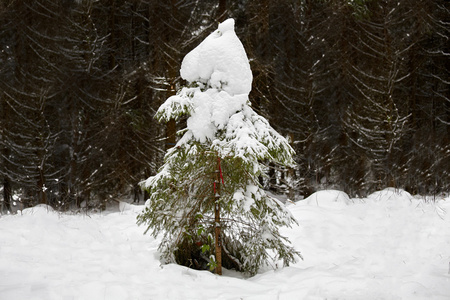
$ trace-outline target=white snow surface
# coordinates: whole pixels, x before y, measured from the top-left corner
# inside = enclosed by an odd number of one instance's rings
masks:
[[[242,94],[249,94],[251,90],[252,80],[252,74],[247,56],[243,46],[236,34],[234,30],[234,19],[228,19],[219,25],[217,30],[212,33],[195,48],[185,56],[182,62],[180,73],[182,78],[190,82],[201,82],[214,89],[219,89],[223,90],[232,96]]]
[[[324,191],[316,193],[304,200],[287,206],[301,225],[282,231],[302,253],[304,260],[288,267],[275,270],[264,270],[252,278],[245,278],[235,272],[226,270],[221,277],[206,271],[198,271],[175,265],[160,265],[157,248],[160,241],[143,234],[144,228],[135,225],[136,217],[143,207],[122,203],[118,207],[99,214],[62,214],[43,206],[27,209],[20,214],[0,216],[0,300],[59,299],[170,299],[287,299],[389,299],[407,299],[450,300],[450,198],[436,198],[436,202],[431,203],[400,190],[386,189],[363,199],[350,199],[345,193],[338,191]]]

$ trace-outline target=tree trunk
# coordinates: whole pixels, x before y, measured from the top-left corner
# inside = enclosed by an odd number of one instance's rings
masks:
[[[228,2],[225,0],[219,0],[218,15],[218,21],[221,22],[225,21],[227,18],[226,3]]]
[[[173,61],[168,61],[167,63],[169,68],[168,73],[170,85],[170,90],[168,91],[167,98],[171,96],[176,94],[176,82],[179,71],[178,71],[180,66],[179,64],[178,55],[175,51],[171,50],[170,56],[174,58]],[[176,122],[173,118],[167,122],[166,131],[166,135],[167,139],[166,144],[166,150],[172,148],[176,143]],[[178,17],[178,10],[177,6],[176,1],[172,0],[171,3],[171,8],[172,16],[176,21]],[[168,43],[173,43],[169,37]]]
[[[45,183],[45,178],[43,169],[43,165],[42,163],[41,168],[38,169],[39,176],[38,179],[38,184],[37,182],[38,188],[38,199],[40,204],[48,204],[47,201],[47,197]]]
[[[109,69],[112,70],[115,68],[116,64],[115,50],[118,48],[116,44],[117,43],[115,33],[116,19],[116,15],[115,17],[116,11],[115,2],[116,1],[112,0],[110,2],[110,7],[108,23],[111,46],[109,57]]]
[[[222,253],[221,236],[220,213],[220,184],[222,175],[220,163],[220,157],[218,157],[217,167],[216,172],[216,177],[214,182],[215,202],[215,251],[216,261],[217,265],[215,269],[215,273],[222,276]]]
[[[166,143],[166,151],[176,145],[176,121],[173,119],[172,119],[168,121],[166,127],[166,134],[167,138]]]
[[[3,199],[5,207],[7,211],[11,211],[11,201],[12,197],[11,192],[12,194],[11,187],[11,186],[9,178],[6,176],[4,177],[3,186]],[[3,209],[3,207],[0,208],[0,209]],[[1,213],[1,210],[0,211]]]
[[[175,146],[176,142],[176,122],[174,119],[171,119],[167,122],[166,127],[166,150],[167,150]],[[170,66],[169,75],[171,82],[170,89],[167,94],[168,96],[167,98],[176,94],[175,88],[176,72],[175,66]]]
[[[2,152],[0,156],[1,162],[1,166],[0,167],[3,174],[3,203],[5,206],[7,211],[11,211],[11,201],[12,197],[11,182],[8,176],[9,171],[7,165],[7,159],[9,159],[10,151],[8,144],[7,146],[6,136],[9,125],[10,126],[9,122],[9,118],[10,114],[8,110],[8,105],[4,99],[0,99],[1,102],[2,120],[0,120],[0,126],[1,138],[0,145],[2,148]],[[0,207],[0,214],[2,211],[4,207]]]

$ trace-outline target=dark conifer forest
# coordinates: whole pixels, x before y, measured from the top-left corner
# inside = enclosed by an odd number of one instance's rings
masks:
[[[120,196],[143,198],[138,183],[157,172],[163,161],[165,151],[176,142],[175,131],[183,128],[185,120],[160,125],[154,118],[156,110],[171,95],[186,83],[181,80],[179,70],[183,57],[217,27],[218,22],[230,17],[235,19],[237,33],[248,55],[254,78],[250,96],[253,108],[267,119],[276,130],[289,138],[296,153],[296,168],[287,170],[274,165],[267,165],[267,179],[261,181],[265,187],[279,193],[304,196],[321,189],[339,189],[353,196],[361,196],[388,187],[402,188],[413,194],[432,195],[450,192],[450,2],[446,0],[221,0],[209,1],[187,0],[104,0],[0,0],[0,188],[3,211],[18,201],[25,206],[45,203],[62,210],[83,205],[95,206]]]

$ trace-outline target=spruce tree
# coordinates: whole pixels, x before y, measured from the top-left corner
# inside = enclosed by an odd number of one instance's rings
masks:
[[[234,20],[230,19],[220,24],[218,28],[184,58],[180,72],[182,77],[190,84],[168,99],[157,111],[156,117],[160,122],[187,116],[186,129],[179,131],[181,137],[175,146],[167,151],[164,164],[157,175],[149,178],[140,184],[151,194],[145,209],[138,217],[138,224],[147,224],[147,230],[154,236],[163,235],[159,249],[164,262],[180,264],[200,269],[210,268],[218,274],[222,274],[222,266],[254,275],[262,265],[276,266],[280,259],[286,266],[301,256],[279,232],[279,227],[297,223],[282,203],[267,194],[259,184],[259,177],[264,175],[264,162],[271,162],[286,166],[294,166],[293,151],[286,139],[274,130],[265,118],[259,115],[251,108],[248,95],[251,89],[252,75],[246,53],[234,30]]]

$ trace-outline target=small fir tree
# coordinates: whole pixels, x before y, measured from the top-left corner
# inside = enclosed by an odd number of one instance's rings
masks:
[[[159,250],[165,263],[173,262],[200,269],[209,268],[218,274],[222,274],[222,266],[253,274],[263,265],[274,265],[281,259],[286,266],[301,256],[279,232],[279,226],[291,226],[296,221],[282,203],[266,194],[259,184],[258,178],[264,175],[262,161],[270,161],[287,166],[292,166],[294,152],[287,141],[270,126],[266,119],[255,113],[250,106],[248,95],[251,89],[252,76],[246,52],[234,31],[234,19],[229,19],[219,25],[218,29],[187,55],[182,62],[181,75],[190,85],[181,89],[177,95],[170,97],[159,109],[155,117],[161,122],[187,115],[187,127],[179,133],[183,135],[175,146],[167,151],[164,164],[157,175],[149,178],[141,184],[149,191],[150,198],[145,209],[138,217],[138,224],[146,224],[153,236],[163,235]]]

